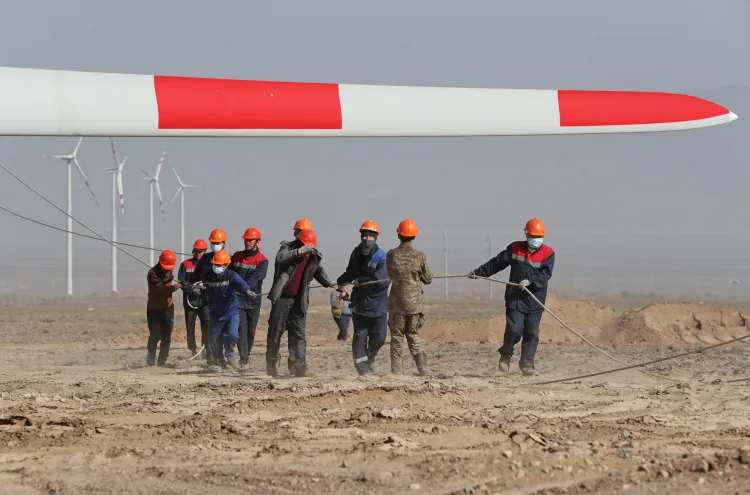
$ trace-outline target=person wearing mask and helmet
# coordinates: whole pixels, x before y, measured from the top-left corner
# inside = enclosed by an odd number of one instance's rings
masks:
[[[232,257],[231,269],[238,274],[255,294],[262,294],[262,284],[267,274],[269,262],[260,250],[261,235],[258,229],[250,227],[246,230],[242,237],[244,242],[244,250],[235,252]],[[245,294],[239,294],[239,313],[240,317],[239,340],[240,366],[244,368],[249,367],[250,358],[261,308],[261,297],[248,298]]]
[[[350,300],[353,328],[352,351],[355,368],[359,375],[372,374],[376,372],[376,355],[385,342],[388,329],[387,321],[388,315],[388,288],[390,284],[386,263],[386,253],[377,244],[377,239],[380,233],[378,225],[370,219],[362,224],[359,230],[360,236],[360,243],[351,253],[347,268],[337,280],[338,290],[343,290],[346,284],[353,283]]]
[[[317,249],[317,238],[314,230],[302,229],[295,240],[283,247],[276,256],[274,270],[274,279],[268,297],[272,304],[268,322],[266,361],[266,372],[275,378],[278,373],[278,363],[280,359],[280,341],[284,331],[288,329],[288,346],[289,350],[288,365],[290,374],[297,376],[310,376],[306,359],[306,317],[309,306],[309,284],[314,279],[324,287],[330,288],[334,285],[321,264],[322,255]]]
[[[202,255],[195,268],[188,278],[188,283],[183,290],[188,291],[190,295],[198,298],[201,305],[208,307],[208,328],[206,334],[208,338],[204,343],[206,362],[207,366],[214,366],[213,353],[210,348],[212,331],[211,328],[212,320],[205,290],[205,283],[212,274],[212,260],[214,255],[218,252],[224,249],[227,238],[225,231],[221,229],[214,229],[209,236],[209,245],[210,251]]]
[[[403,374],[404,347],[404,338],[415,362],[419,375],[428,375],[427,356],[423,349],[421,340],[418,333],[425,321],[423,310],[423,285],[431,284],[434,276],[427,262],[426,255],[413,247],[413,241],[418,234],[417,224],[412,219],[404,219],[398,226],[396,231],[400,242],[399,247],[387,251],[386,260],[388,277],[392,284],[388,303],[390,312],[388,322],[391,333],[390,355],[392,373],[396,375]]]
[[[147,306],[147,323],[149,331],[149,336],[147,344],[147,365],[152,366],[156,364],[161,367],[165,365],[169,354],[171,339],[174,323],[174,310],[173,293],[183,287],[180,283],[174,281],[173,271],[176,266],[177,258],[174,252],[170,250],[165,250],[160,255],[158,263],[148,271],[147,278],[148,293]],[[158,361],[156,356],[157,344],[159,348]]]
[[[211,321],[211,348],[213,352],[214,364],[224,369],[228,365],[237,366],[234,349],[239,337],[239,308],[238,293],[251,297],[255,296],[243,279],[228,267],[231,262],[231,257],[227,251],[223,250],[215,253],[211,260],[212,272],[205,283]]]
[[[208,306],[201,304],[201,299],[187,290],[183,290],[183,307],[185,318],[187,337],[187,344],[194,357],[197,353],[197,347],[195,335],[196,320],[200,320],[201,330],[201,344],[205,349],[209,338],[208,333]],[[192,250],[192,258],[186,260],[182,262],[178,271],[178,282],[184,286],[188,283],[188,279],[195,270],[198,262],[207,249],[207,245],[206,241],[202,239],[195,240]]]
[[[503,346],[498,350],[500,354],[499,369],[508,373],[515,346],[522,338],[521,354],[518,365],[525,376],[534,376],[539,373],[535,368],[535,356],[539,338],[539,328],[544,309],[525,291],[527,290],[545,305],[548,283],[551,278],[555,261],[555,251],[544,242],[545,234],[545,225],[539,218],[532,218],[526,224],[524,231],[526,240],[513,242],[504,250],[488,261],[468,274],[469,278],[490,277],[510,266],[509,282],[518,286],[507,285],[505,290],[506,324]]]

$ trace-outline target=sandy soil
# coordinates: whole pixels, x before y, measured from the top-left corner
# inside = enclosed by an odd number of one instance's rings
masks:
[[[750,376],[750,345],[739,343],[650,367],[650,371],[681,380],[676,384],[632,370],[556,385],[534,385],[540,382],[619,366],[581,343],[550,316],[545,314],[538,356],[539,377],[523,378],[515,367],[508,376],[497,371],[497,352],[504,323],[502,306],[476,302],[430,306],[424,333],[433,376],[418,377],[411,362],[404,377],[389,375],[388,344],[382,349],[378,377],[359,378],[354,371],[349,344],[335,341],[337,331],[325,306],[314,308],[309,321],[308,358],[316,377],[271,379],[262,372],[266,314],[262,315],[250,372],[213,373],[203,369],[199,361],[187,361],[184,328],[179,311],[169,368],[145,368],[145,313],[141,297],[123,296],[61,303],[54,301],[4,307],[0,317],[3,353],[0,368],[0,493],[265,493],[423,493],[438,494],[489,493],[534,494],[628,493],[633,494],[750,493],[750,382],[726,383],[731,378]],[[657,304],[625,314],[591,303],[551,299],[550,310],[619,359],[636,363],[746,334],[744,313],[684,304]]]

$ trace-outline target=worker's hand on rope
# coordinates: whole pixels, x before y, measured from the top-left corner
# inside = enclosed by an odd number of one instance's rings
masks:
[[[256,296],[258,294],[255,294],[252,290],[248,290],[247,292],[246,290],[246,296],[247,294],[248,298],[252,298]]]
[[[314,247],[310,244],[306,244],[299,248],[298,249],[298,254],[303,255],[313,251]]]
[[[527,289],[527,288],[530,284],[530,281],[525,279],[518,283],[518,287],[522,290]]]
[[[477,277],[476,273],[473,271],[472,271],[468,273],[467,276],[470,279],[476,279]]]

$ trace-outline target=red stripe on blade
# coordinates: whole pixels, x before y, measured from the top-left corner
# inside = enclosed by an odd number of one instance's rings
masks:
[[[665,93],[647,92],[558,90],[558,99],[561,127],[577,126],[597,126],[654,124],[680,122],[704,119],[729,114],[728,110],[721,106],[706,100],[686,95]]]
[[[154,84],[159,116],[159,129],[342,129],[341,108],[337,84],[257,81],[159,76],[154,76]]]

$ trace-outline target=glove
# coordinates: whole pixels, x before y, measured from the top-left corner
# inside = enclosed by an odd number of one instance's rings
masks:
[[[245,292],[247,293],[245,294],[249,297],[247,298],[252,298],[256,296],[256,295],[253,291],[249,290]]]
[[[354,287],[358,287],[360,284],[359,280],[357,279],[355,279],[352,283],[352,284]]]
[[[471,279],[476,279],[477,277],[476,273],[473,271],[472,271],[466,276]]]
[[[518,283],[519,288],[523,289],[522,290],[527,288],[530,284],[529,280],[527,280],[525,279]]]
[[[298,248],[298,252],[301,256],[302,255],[306,254],[310,252],[314,249],[314,246],[307,244],[309,245],[303,245],[302,247]]]

